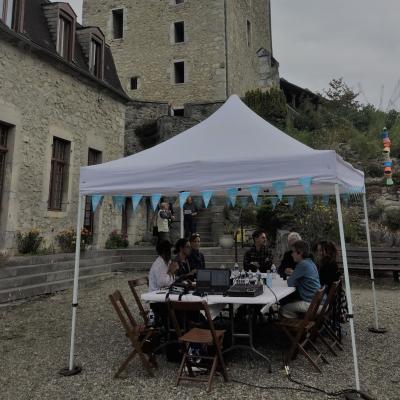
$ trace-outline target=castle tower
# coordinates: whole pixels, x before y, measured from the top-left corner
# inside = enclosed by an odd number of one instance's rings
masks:
[[[230,94],[244,95],[247,90],[268,87],[278,83],[277,65],[272,56],[271,24],[270,19],[270,0],[83,0],[83,21],[85,25],[99,26],[106,35],[106,39],[111,47],[122,85],[128,94],[136,100],[165,101],[170,102],[176,115],[180,113],[184,103],[193,102],[209,102],[225,100]]]

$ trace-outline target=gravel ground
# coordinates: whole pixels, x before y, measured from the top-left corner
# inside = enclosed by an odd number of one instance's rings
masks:
[[[130,350],[129,344],[106,296],[116,288],[120,289],[127,299],[131,299],[126,281],[139,274],[123,273],[81,289],[79,302],[76,351],[76,362],[83,367],[83,373],[73,377],[62,377],[57,374],[60,369],[67,366],[69,342],[71,290],[46,297],[42,297],[12,306],[0,308],[0,381],[1,387],[0,398],[10,400],[41,399],[154,399],[158,397],[165,399],[203,399],[205,395],[205,384],[174,387],[178,364],[168,363],[162,355],[158,356],[159,366],[155,379],[148,377],[137,360],[132,362],[125,379],[113,380],[113,374]],[[377,283],[381,322],[389,331],[384,335],[369,334],[367,327],[371,325],[373,314],[371,293],[368,279],[361,277],[352,277],[352,283],[359,362],[362,388],[378,399],[400,399],[400,354],[399,333],[400,329],[399,306],[400,285],[387,278],[379,279]],[[276,340],[278,333],[271,332],[264,335],[263,351],[270,355],[273,363],[273,373],[269,374],[262,361],[242,352],[235,353],[227,359],[230,377],[262,386],[278,385],[288,388],[297,386],[289,382],[280,368],[282,349]],[[332,391],[352,387],[354,380],[350,338],[348,334],[344,339],[345,351],[336,358],[327,354],[330,364],[323,366],[323,375],[316,373],[302,356],[292,363],[292,374],[295,379]],[[284,390],[267,390],[230,382],[223,385],[222,378],[216,377],[212,394],[207,394],[208,399],[333,399],[323,394]]]

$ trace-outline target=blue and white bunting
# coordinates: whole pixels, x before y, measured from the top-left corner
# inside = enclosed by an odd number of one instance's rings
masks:
[[[272,209],[275,210],[278,200],[278,198],[276,197],[274,197],[270,199],[272,205]]]
[[[229,188],[227,191],[228,196],[231,204],[234,208],[235,207],[237,194],[238,194],[238,188]]]
[[[139,204],[143,196],[144,195],[136,194],[131,197],[132,198],[132,202],[133,210],[135,211]]]
[[[153,210],[154,211],[155,211],[162,196],[162,194],[156,193],[158,194],[153,194],[151,197],[151,202]]]
[[[119,196],[112,196],[113,205],[115,210],[119,212],[121,212],[125,204],[125,196],[117,195]]]
[[[91,197],[91,201],[93,213],[94,213],[101,202],[103,198],[103,196],[101,195],[92,195]]]
[[[185,192],[180,192],[179,195],[179,200],[180,208],[184,208],[183,207],[186,201],[190,194],[190,192],[184,191]]]
[[[248,189],[251,194],[254,204],[257,204],[257,200],[259,193],[261,189],[261,185],[252,185],[248,187]]]
[[[276,182],[272,182],[272,186],[274,189],[280,201],[282,200],[284,189],[286,185],[286,182],[282,181],[274,181]]]
[[[306,176],[304,177],[299,178],[299,182],[303,187],[304,190],[307,195],[311,195],[311,191],[312,177]]]
[[[208,208],[208,206],[210,202],[211,198],[213,194],[213,191],[209,190],[204,190],[206,191],[202,191],[201,194],[204,202],[205,208]]]
[[[295,197],[296,196],[290,196],[286,199],[288,200],[288,203],[291,209],[292,208],[294,207]]]

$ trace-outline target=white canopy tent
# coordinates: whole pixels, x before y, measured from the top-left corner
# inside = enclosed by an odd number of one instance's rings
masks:
[[[349,310],[356,388],[360,389],[351,296],[340,197],[340,193],[348,193],[355,189],[364,195],[365,216],[367,221],[364,181],[364,174],[346,162],[332,150],[315,150],[295,140],[270,124],[256,114],[243,103],[238,96],[233,95],[210,117],[192,128],[154,147],[128,157],[98,165],[81,168],[75,264],[71,342],[69,371],[74,371],[74,353],[76,313],[78,290],[81,220],[83,199],[84,195],[136,195],[150,196],[154,194],[175,195],[183,191],[195,195],[210,189],[216,195],[225,195],[229,187],[241,188],[240,195],[249,194],[249,185],[260,185],[260,194],[275,194],[275,182],[284,182],[284,195],[325,194],[335,194],[336,198],[345,279]],[[373,286],[376,326],[378,326],[374,285]],[[301,180],[306,177],[312,184],[306,188]],[[372,254],[369,250],[371,274],[373,280]],[[367,223],[367,236],[370,251],[370,243]]]

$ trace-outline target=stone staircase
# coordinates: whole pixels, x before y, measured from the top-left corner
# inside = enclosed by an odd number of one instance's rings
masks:
[[[52,293],[72,287],[74,270],[74,254],[56,254],[40,256],[15,256],[0,264],[0,306],[18,300],[44,294]],[[148,271],[157,254],[153,247],[135,248],[116,250],[88,251],[82,254],[80,262],[80,286],[110,277],[117,271]],[[208,268],[218,268],[222,266],[231,267],[235,261],[234,249],[227,250],[215,247],[202,248]],[[243,249],[238,247],[239,263],[243,257]]]
[[[196,222],[197,227],[196,232],[200,234],[201,244],[202,247],[213,247],[217,245],[213,239],[211,229],[213,218],[213,213],[211,208],[204,208],[199,210]]]

